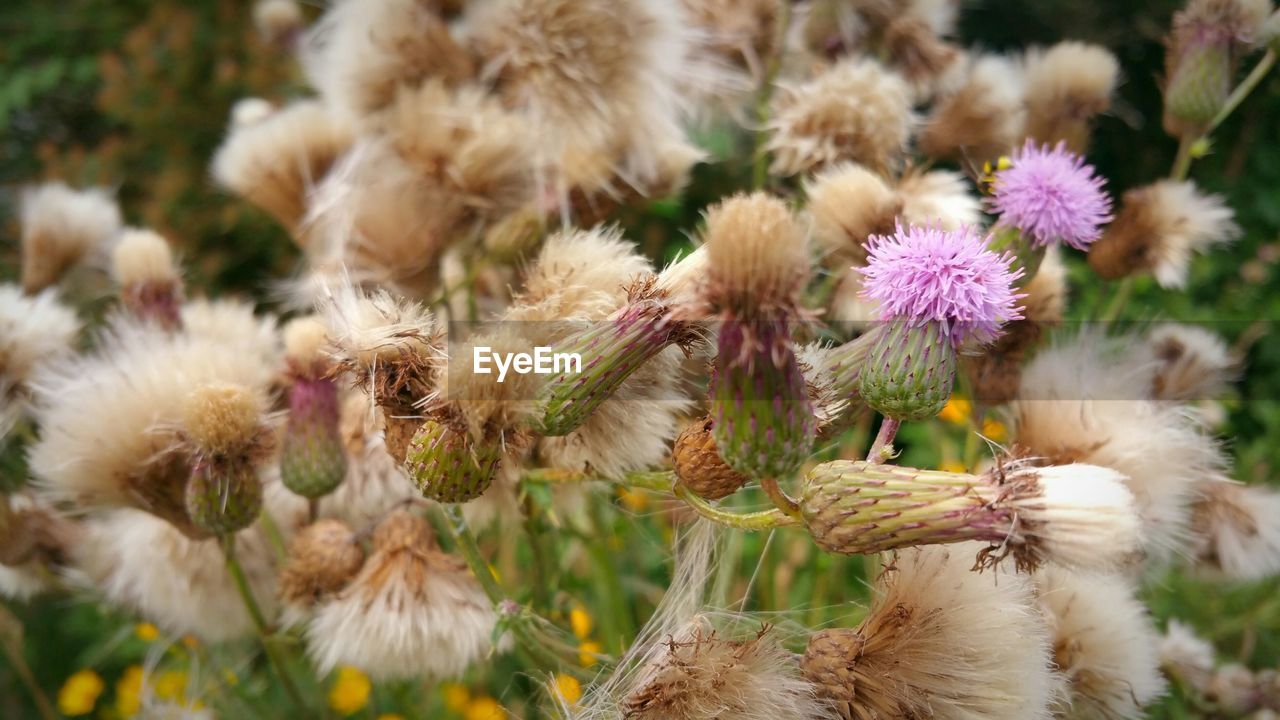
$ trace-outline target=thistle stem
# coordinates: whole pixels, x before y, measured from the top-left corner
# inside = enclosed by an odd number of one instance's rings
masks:
[[[675,494],[701,516],[718,524],[735,529],[747,531],[761,531],[776,528],[797,525],[797,520],[776,508],[752,513],[737,513],[717,508],[682,485],[675,485],[674,490]]]
[[[620,654],[625,649],[628,638],[633,636],[634,630],[625,599],[622,594],[621,584],[615,560],[600,541],[586,543],[586,547],[591,560],[603,581],[601,585],[603,600],[607,609],[603,616],[602,633],[606,636],[607,646],[616,654]],[[591,525],[597,539],[610,537],[603,513],[597,498],[588,498]]]
[[[752,186],[754,190],[764,188],[768,175],[768,154],[763,150],[768,132],[765,126],[769,117],[771,99],[776,79],[780,71],[783,54],[782,50],[789,30],[791,18],[791,0],[778,0],[779,9],[777,30],[769,60],[757,92],[755,113],[758,126],[753,139],[753,163]]]
[[[575,666],[565,664],[560,656],[548,648],[549,639],[540,637],[528,623],[538,616],[508,597],[502,589],[480,551],[477,542],[459,508],[456,504],[443,504],[435,506],[445,519],[445,524],[457,549],[500,616],[509,621],[509,626],[517,641],[534,661],[552,667],[559,667],[581,679],[590,679],[583,671]]]
[[[261,609],[254,596],[242,567],[237,558],[235,536],[228,533],[220,538],[228,572],[232,577],[243,602],[258,632],[260,641],[271,665],[293,703],[301,710],[306,710],[307,705],[287,670],[286,666],[271,638],[272,634]]]
[[[777,509],[789,517],[798,520],[801,516],[800,506],[796,501],[785,493],[779,485],[776,478],[769,477],[761,480],[761,488],[773,503]]]
[[[1273,49],[1268,49],[1263,56],[1241,83],[1234,88],[1218,113],[1210,122],[1205,132],[1206,135],[1215,129],[1231,115],[1234,111],[1261,82],[1276,62],[1278,53]]]
[[[0,648],[3,648],[5,656],[22,683],[27,689],[31,695],[38,712],[43,720],[56,720],[59,716],[48,698],[37,682],[34,675],[22,654],[20,642],[9,642],[5,639],[0,638]],[[13,623],[19,623],[17,619],[13,617]],[[20,629],[16,635],[21,635]]]
[[[616,486],[637,488],[670,494],[675,478],[674,472],[669,471],[641,472],[630,473],[619,478],[612,478],[548,469],[537,469],[526,472],[523,477],[523,481],[551,484],[560,484],[593,481],[610,483]]]
[[[1178,181],[1185,180],[1188,174],[1192,160],[1192,156],[1191,149],[1197,139],[1193,134],[1188,134],[1181,137],[1173,166],[1170,173],[1170,178]]]
[[[1101,322],[1108,323],[1114,322],[1118,319],[1132,294],[1134,286],[1134,280],[1132,274],[1123,278],[1116,287],[1116,289],[1101,318]]]
[[[898,419],[886,417],[883,421],[868,453],[867,462],[882,463],[893,457],[893,442],[902,422]]]

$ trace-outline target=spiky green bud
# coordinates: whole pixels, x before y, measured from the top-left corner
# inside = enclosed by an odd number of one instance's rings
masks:
[[[465,431],[441,420],[427,419],[421,425],[411,441],[404,464],[406,470],[425,498],[446,503],[462,503],[477,498],[487,490],[495,477],[501,458],[501,447],[496,443],[475,442]]]
[[[907,421],[927,419],[934,416],[944,407],[952,392],[957,362],[956,348],[938,321],[915,323],[896,319],[882,326],[857,378],[857,391],[866,404],[888,417]]]
[[[315,499],[328,494],[338,487],[345,475],[346,461],[338,426],[339,418],[337,387],[332,380],[298,378],[290,389],[290,414],[283,442],[281,461],[281,475],[283,483],[294,493],[310,499]]]
[[[203,462],[196,466],[186,486],[185,501],[187,514],[194,525],[202,531],[215,535],[223,535],[241,530],[252,524],[261,512],[263,501],[263,488],[256,471],[249,463]]]
[[[1206,31],[1179,44],[1169,52],[1176,54],[1171,59],[1171,72],[1165,92],[1165,127],[1169,133],[1180,136],[1191,130],[1201,129],[1209,123],[1223,107],[1230,93],[1232,81],[1231,37],[1214,37],[1214,33]]]

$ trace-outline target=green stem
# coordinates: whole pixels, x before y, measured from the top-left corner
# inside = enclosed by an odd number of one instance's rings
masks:
[[[45,720],[57,720],[59,716],[48,698],[38,684],[17,643],[9,643],[0,639],[0,646],[4,649],[5,655],[14,669],[20,680],[30,693],[40,715]]]
[[[595,566],[606,611],[602,617],[602,634],[612,652],[619,655],[625,649],[627,641],[634,633],[633,625],[622,590],[616,559],[602,543],[610,536],[598,498],[588,498],[590,518],[595,537],[584,543],[591,561]]]
[[[523,505],[523,528],[528,538],[534,574],[540,580],[534,584],[533,593],[533,602],[536,608],[546,609],[550,607],[551,591],[554,581],[543,543],[542,534],[539,530],[536,514],[538,510],[533,499],[526,494]]]
[[[893,457],[893,443],[902,421],[894,418],[885,417],[867,456],[867,461],[879,463],[885,462]]]
[[[612,478],[548,469],[534,469],[526,472],[523,476],[523,481],[551,484],[559,484],[592,481],[609,483],[618,486],[644,489],[662,493],[670,493],[676,477],[672,471],[637,472],[625,475],[619,478]]]
[[[307,705],[295,684],[278,649],[272,641],[272,632],[258,603],[255,598],[236,553],[235,534],[222,535],[221,541],[227,569],[232,577],[243,602],[258,632],[260,640],[269,661],[291,699],[300,710],[306,710]]]
[[[754,135],[753,148],[753,167],[752,186],[754,190],[764,188],[768,175],[769,158],[764,149],[768,133],[766,125],[769,119],[771,99],[776,79],[780,71],[783,51],[791,20],[791,0],[778,0],[779,7],[777,31],[771,50],[771,55],[759,88],[757,92],[755,113],[758,126]]]
[[[773,503],[776,508],[788,517],[799,520],[801,516],[801,510],[798,502],[785,493],[779,485],[776,478],[769,477],[761,480],[761,488]]]
[[[677,485],[674,489],[675,494],[701,516],[726,527],[747,531],[761,531],[776,528],[796,525],[797,521],[776,508],[752,513],[737,513],[717,508],[682,485]]]
[[[1170,173],[1170,178],[1177,181],[1185,180],[1188,174],[1192,160],[1192,155],[1191,150],[1197,138],[1190,134],[1184,136],[1179,140],[1179,145],[1173,166]]]
[[[1220,111],[1210,122],[1205,132],[1206,135],[1217,127],[1230,116],[1244,100],[1260,83],[1276,62],[1278,53],[1273,49],[1268,49],[1263,56],[1242,82],[1231,92]]]
[[[442,504],[435,507],[442,514],[456,548],[476,578],[500,617],[508,621],[510,629],[519,644],[536,663],[559,668],[583,680],[590,680],[590,675],[575,665],[566,665],[560,655],[550,648],[557,647],[565,654],[576,651],[539,634],[529,625],[537,616],[505,595],[480,551],[477,543],[457,504]]]
[[[1101,321],[1105,323],[1115,322],[1119,318],[1132,294],[1134,287],[1133,275],[1129,275],[1120,280],[1111,299],[1103,313]]]

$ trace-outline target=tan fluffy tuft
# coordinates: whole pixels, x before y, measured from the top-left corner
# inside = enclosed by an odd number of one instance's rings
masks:
[[[300,367],[311,367],[321,363],[327,358],[327,349],[329,345],[329,329],[320,316],[310,315],[292,319],[283,326],[282,331],[285,355],[288,360]]]
[[[1026,118],[1024,103],[1025,84],[1022,67],[1013,59],[997,55],[980,55],[968,60],[960,81],[941,93],[923,124],[918,141],[921,151],[928,156],[939,158],[966,159],[976,164],[994,160],[1012,149],[1023,135]]]
[[[309,608],[323,597],[341,590],[359,571],[365,561],[364,552],[355,533],[341,521],[330,519],[321,519],[301,530],[290,543],[287,560],[280,574],[279,593],[285,603]]]
[[[880,173],[887,173],[899,167],[915,121],[911,106],[910,88],[903,79],[874,60],[843,60],[807,82],[796,85],[780,85],[768,126],[771,135],[765,149],[773,155],[771,172],[781,175],[791,175],[820,169],[842,161],[854,161]]]
[[[1159,636],[1129,580],[1122,576],[1079,574],[1057,568],[1046,568],[1036,573],[1035,580],[1041,607],[1051,627],[1055,665],[1067,682],[1068,696],[1054,716],[1073,719],[1108,718],[1119,720],[1137,720],[1145,717],[1144,707],[1165,693],[1166,684],[1159,670]]]
[[[814,239],[822,250],[833,262],[862,264],[866,254],[864,244],[870,235],[891,234],[902,203],[894,190],[877,174],[851,162],[830,167],[805,182],[805,192],[808,199],[807,208],[812,220],[811,231]]]
[[[1191,181],[1164,180],[1151,185],[1127,191],[1120,210],[1101,238],[1090,247],[1089,265],[1104,278],[1115,279],[1137,272],[1150,272],[1163,287],[1178,288],[1185,286],[1193,256],[1237,238],[1240,231],[1234,220],[1234,214],[1221,195],[1201,193]]]
[[[22,190],[19,214],[22,229],[21,242],[22,256],[21,277],[24,290],[34,293],[57,282],[67,270],[96,250],[105,248],[108,241],[120,231],[122,222],[119,207],[106,190],[95,188],[76,190],[61,182],[50,182]]]
[[[301,31],[306,23],[298,0],[257,0],[253,7],[253,16],[254,26],[262,37],[270,42],[287,43]]]
[[[836,629],[822,631],[811,637],[801,667],[844,719],[927,717],[939,720],[1047,720],[1060,688],[1050,668],[1051,646],[1047,626],[1035,607],[1031,583],[1021,575],[1001,573],[978,574],[970,569],[973,552],[963,545],[952,548],[933,546],[905,550],[890,557],[890,563],[876,583],[876,597],[865,621],[856,630]]]
[[[178,281],[178,272],[170,246],[163,236],[151,230],[130,228],[124,231],[112,254],[112,273],[117,283],[122,286],[138,285],[150,283],[172,283]]]
[[[732,196],[707,211],[705,232],[709,273],[704,293],[706,301],[712,308],[734,312],[738,316],[755,308],[793,308],[808,277],[809,261],[806,234],[786,204],[778,199],[758,192],[753,194]]]
[[[1229,580],[1252,581],[1270,577],[1280,573],[1280,529],[1275,521],[1280,511],[1280,493],[1269,487],[1243,485],[1222,480],[1202,483],[1193,511],[1192,524],[1195,540],[1193,555],[1202,566],[1219,572]]]
[[[1169,323],[1158,327],[1148,334],[1147,341],[1153,355],[1159,363],[1154,377],[1153,395],[1156,399],[1183,402],[1219,398],[1235,375],[1238,365],[1222,338],[1210,331],[1196,326]]]
[[[1119,64],[1113,53],[1101,46],[1074,41],[1064,41],[1045,50],[1028,52],[1026,63],[1026,80],[1027,136],[1041,143],[1053,145],[1061,141],[1078,154],[1087,151],[1092,118],[1110,108],[1112,95],[1118,80]]]
[[[211,173],[217,183],[268,213],[290,231],[295,231],[304,215],[308,195],[353,142],[351,127],[318,100],[301,100],[248,124],[233,123],[229,133],[212,160]]]
[[[5,418],[16,419],[16,414],[21,413],[22,395],[26,392],[25,387],[42,365],[53,362],[70,353],[80,329],[80,322],[74,311],[62,304],[52,288],[27,296],[17,285],[0,284],[0,409],[0,430],[7,430]]]
[[[910,171],[900,179],[897,190],[901,205],[900,219],[903,223],[954,230],[964,226],[978,226],[983,219],[981,203],[974,193],[971,184],[958,171],[934,170],[926,172]]]

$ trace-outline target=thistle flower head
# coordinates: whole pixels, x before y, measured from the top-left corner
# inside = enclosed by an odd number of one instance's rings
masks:
[[[896,553],[876,584],[876,598],[865,621],[857,629],[833,628],[812,635],[800,664],[806,676],[844,719],[929,717],[944,720],[1046,720],[1059,686],[1050,669],[1050,644],[1047,629],[1036,612],[1029,582],[1022,575],[972,573],[968,548],[912,548]]]
[[[62,304],[52,288],[33,295],[27,295],[16,285],[0,284],[0,436],[5,435],[10,423],[15,422],[26,410],[25,394],[27,384],[42,365],[69,354],[81,324],[74,311]]]
[[[359,571],[365,560],[364,552],[355,533],[343,522],[333,519],[321,519],[300,531],[290,544],[287,561],[280,575],[280,597],[288,604],[305,607],[313,606],[320,598],[339,591]]]
[[[869,236],[891,232],[896,218],[903,204],[894,190],[881,176],[857,164],[841,163],[825,170],[805,182],[805,192],[808,198],[807,208],[812,220],[811,228],[813,236],[825,254],[832,256],[838,261],[863,261],[864,244]]]
[[[984,54],[970,57],[965,61],[955,83],[942,89],[923,125],[918,141],[920,149],[928,156],[942,158],[971,158],[977,161],[992,161],[1010,150],[1024,134],[1026,121],[1024,72],[1019,62],[1006,56]]]
[[[973,194],[972,186],[961,173],[945,170],[932,170],[927,172],[909,171],[899,181],[897,193],[901,206],[899,217],[903,225],[934,226],[950,231],[966,226],[978,226],[982,219],[982,208],[980,200]]]
[[[1062,142],[1073,151],[1083,153],[1088,144],[1089,122],[1093,116],[1108,110],[1119,73],[1119,65],[1114,55],[1105,47],[1074,41],[1064,41],[1042,51],[1028,52],[1026,75],[1027,136],[1043,143]]]
[[[286,360],[293,371],[298,373],[302,376],[314,378],[323,375],[328,361],[326,350],[329,343],[328,327],[319,316],[310,315],[296,318],[286,323],[282,329],[282,333]]]
[[[212,384],[197,388],[186,396],[183,407],[183,429],[193,444],[200,452],[218,456],[226,456],[243,450],[253,442],[263,411],[262,401],[248,387],[232,384]]]
[[[892,236],[874,236],[868,241],[868,266],[859,270],[865,279],[862,296],[880,302],[881,320],[904,319],[915,325],[933,321],[941,323],[952,342],[959,345],[970,339],[985,344],[998,337],[1002,323],[1021,318],[1012,284],[1023,274],[1012,269],[1013,258],[1009,253],[999,254],[987,248],[987,239],[968,226],[951,232],[929,227],[899,227]]]
[[[806,235],[784,202],[762,193],[732,197],[709,209],[706,222],[708,280],[704,293],[708,306],[728,312],[737,319],[752,319],[756,311],[794,308],[808,275],[809,265]]]
[[[1156,328],[1147,336],[1147,344],[1159,363],[1153,382],[1152,395],[1158,400],[1188,401],[1217,398],[1235,374],[1238,363],[1222,338],[1209,330],[1197,326],[1169,323]]]
[[[76,190],[61,182],[52,182],[23,190],[20,201],[22,264],[21,277],[24,290],[33,293],[57,282],[68,269],[82,260],[95,249],[100,248],[121,229],[121,214],[116,202],[105,190],[95,188]]]
[[[1012,158],[1012,164],[996,174],[990,208],[1000,215],[998,226],[1017,229],[1039,246],[1062,242],[1082,251],[1101,236],[1101,226],[1111,219],[1111,200],[1103,191],[1104,180],[1096,175],[1094,169],[1060,143],[1052,148],[1029,141]]]
[[[1038,572],[1034,578],[1040,605],[1048,621],[1053,640],[1054,664],[1067,681],[1067,704],[1070,717],[1102,717],[1120,720],[1136,720],[1145,716],[1143,708],[1164,693],[1166,684],[1159,670],[1158,652],[1159,638],[1145,607],[1137,597],[1131,580],[1125,576],[1096,573],[1078,573],[1048,566]]]
[[[122,304],[137,317],[153,320],[167,329],[174,330],[181,326],[180,305],[182,293],[180,276],[168,243],[161,235],[150,230],[126,229],[112,252],[112,275],[119,286]]]
[[[1208,569],[1217,571],[1228,579],[1240,581],[1251,581],[1273,576],[1280,568],[1280,531],[1272,519],[1280,509],[1280,494],[1265,486],[1249,486],[1217,479],[1204,482],[1192,511],[1193,551],[1198,563]]]

